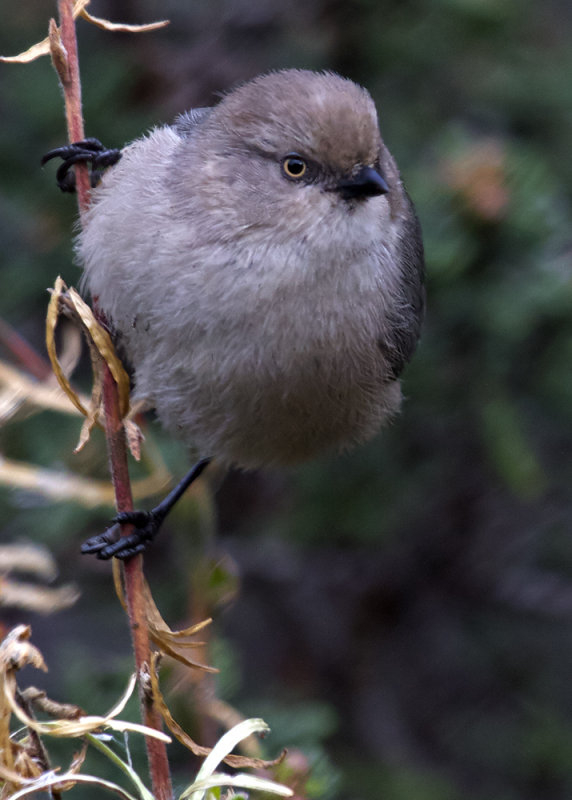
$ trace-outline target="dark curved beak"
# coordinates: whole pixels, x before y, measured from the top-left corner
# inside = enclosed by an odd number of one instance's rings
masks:
[[[372,167],[364,166],[359,169],[359,171],[350,178],[339,181],[334,190],[339,192],[344,199],[356,199],[382,195],[389,192],[389,186],[381,173]]]

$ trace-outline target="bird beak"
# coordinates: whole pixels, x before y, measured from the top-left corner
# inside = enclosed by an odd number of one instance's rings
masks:
[[[389,187],[383,176],[375,168],[364,166],[350,178],[338,182],[333,191],[338,191],[344,199],[356,199],[382,195],[389,192]]]

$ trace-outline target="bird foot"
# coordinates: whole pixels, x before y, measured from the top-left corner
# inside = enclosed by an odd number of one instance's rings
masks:
[[[42,166],[53,158],[60,158],[64,161],[59,167],[56,174],[56,180],[60,189],[65,192],[75,192],[76,183],[74,171],[71,169],[75,163],[83,162],[91,165],[90,178],[92,188],[96,186],[101,178],[104,169],[117,163],[121,157],[121,151],[117,149],[107,149],[97,139],[87,138],[80,141],[61,147],[53,149],[44,155],[41,161]]]
[[[113,518],[112,525],[101,534],[92,537],[85,541],[81,548],[82,554],[94,554],[98,559],[105,560],[115,557],[124,560],[144,551],[155,537],[164,519],[164,514],[154,509],[148,511],[142,511],[138,510],[121,512]],[[131,524],[136,528],[132,533],[121,537],[121,528],[122,524]]]
[[[145,550],[158,532],[165,518],[189,486],[199,477],[209,464],[211,459],[203,458],[196,463],[173,489],[162,502],[149,511],[136,510],[120,512],[112,520],[113,524],[102,533],[87,540],[80,549],[83,554],[95,554],[98,559],[106,560],[115,557],[121,559],[127,559]],[[134,525],[135,531],[125,536],[121,536],[121,527],[124,523]]]

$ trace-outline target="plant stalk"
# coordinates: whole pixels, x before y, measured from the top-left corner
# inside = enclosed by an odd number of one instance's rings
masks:
[[[125,592],[137,673],[139,678],[141,710],[143,723],[158,730],[162,729],[161,716],[150,701],[150,693],[145,690],[144,681],[150,667],[150,645],[146,620],[143,586],[143,559],[140,554],[126,561],[124,568]],[[51,56],[63,88],[69,141],[74,142],[85,138],[81,100],[81,88],[75,22],[73,16],[73,0],[58,0],[58,8],[62,49],[58,58]],[[133,502],[129,475],[125,434],[120,413],[117,387],[108,367],[104,363],[103,397],[106,437],[111,476],[114,488],[117,511],[133,510]],[[170,771],[165,743],[149,737],[146,742],[152,788],[155,800],[171,800],[172,794]],[[90,180],[87,165],[78,162],[75,166],[78,203],[81,217],[86,213],[90,202]],[[106,321],[94,302],[94,311],[99,321]],[[128,535],[132,527],[127,525],[122,528],[122,535]]]

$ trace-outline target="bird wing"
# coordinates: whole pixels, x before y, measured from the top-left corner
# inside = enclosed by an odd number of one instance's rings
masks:
[[[425,310],[424,263],[424,254],[420,224],[409,196],[405,195],[410,214],[405,215],[402,222],[400,255],[402,279],[402,303],[395,315],[385,337],[377,343],[389,362],[393,377],[397,378],[414,353],[419,338]]]

